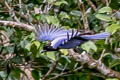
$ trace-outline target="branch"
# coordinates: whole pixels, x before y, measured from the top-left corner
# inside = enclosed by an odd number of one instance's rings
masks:
[[[98,60],[98,61],[102,61],[102,59],[106,50],[104,48],[99,59]]]
[[[7,46],[11,43],[9,43],[10,41],[7,35],[4,31],[0,30],[0,37],[1,35],[0,39],[1,37],[0,44],[1,45]]]
[[[87,0],[88,3],[93,9],[95,12],[97,10],[96,7],[91,0]]]
[[[83,66],[81,66],[71,71],[65,72],[60,73],[60,74],[53,77],[47,80],[54,80],[58,78],[67,74],[69,74],[73,72],[77,71],[83,68]]]
[[[22,28],[23,29],[31,32],[35,30],[33,26],[23,23],[16,22],[10,21],[8,21],[0,20],[0,24],[2,24],[6,26],[9,26],[18,28]]]
[[[41,80],[46,80],[47,77],[55,70],[58,63],[59,57],[60,56],[58,52],[58,56],[57,54],[56,58],[57,56],[56,61],[53,62],[53,64],[45,75]]]
[[[11,15],[9,16],[12,16],[15,21],[20,22],[16,15],[15,14],[15,13],[12,7],[9,6],[6,0],[4,0],[4,3],[7,8],[8,8],[9,12]]]
[[[85,12],[85,10],[86,12],[85,7],[82,1],[82,0],[78,0],[78,6],[82,14],[83,23],[85,31],[88,31],[89,30],[89,26],[87,17]]]
[[[69,49],[68,52],[69,55],[73,57],[76,61],[86,64],[88,64],[89,69],[90,68],[94,68],[100,72],[104,75],[108,77],[115,77],[119,79],[120,79],[120,73],[113,70],[105,66],[103,63],[96,60],[95,60],[91,57],[85,52],[81,53],[82,54],[76,53],[72,50],[74,49]]]

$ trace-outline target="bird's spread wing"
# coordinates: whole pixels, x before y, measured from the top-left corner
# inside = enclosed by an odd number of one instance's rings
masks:
[[[67,35],[62,36],[55,39],[51,42],[51,46],[54,48],[60,47],[61,44],[64,45],[67,43],[69,43],[69,41],[71,41],[72,38],[74,41],[75,42],[70,43],[73,47],[74,44],[77,43],[77,45],[79,45],[77,41],[80,40],[78,41],[85,40],[86,41],[92,39],[104,39],[110,35],[110,33],[109,32],[105,32],[93,35],[80,35],[80,33],[76,31],[72,32],[74,31],[71,32],[70,30],[67,34]],[[67,47],[66,48],[71,46],[69,45],[67,46],[66,44]],[[76,42],[75,41],[76,38]],[[79,41],[79,43],[80,43],[80,42]],[[73,45],[72,45],[72,44],[73,44]]]
[[[61,36],[55,39],[51,42],[51,46],[54,48],[56,48],[60,46],[62,43],[63,45],[66,44],[68,42],[74,37],[80,34],[79,32],[72,30],[68,30],[66,34],[66,35]]]
[[[68,30],[65,29],[61,27],[56,27],[52,25],[44,24],[40,24],[37,28],[36,26],[35,36],[36,40],[40,41],[44,41],[49,40],[51,41],[57,38],[58,37],[63,36],[67,34]]]

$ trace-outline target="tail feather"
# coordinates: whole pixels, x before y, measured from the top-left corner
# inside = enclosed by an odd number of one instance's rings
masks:
[[[108,32],[105,32],[101,33],[93,35],[82,35],[81,37],[85,39],[104,39],[110,35],[110,33]]]

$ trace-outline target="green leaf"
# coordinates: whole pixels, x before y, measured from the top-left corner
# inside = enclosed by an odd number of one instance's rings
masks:
[[[120,65],[120,59],[114,59],[109,63],[109,67],[112,68],[118,65]]]
[[[96,52],[97,51],[97,47],[96,46],[92,41],[89,41],[87,42],[83,44],[82,44],[81,48],[87,51],[88,52],[90,52],[90,50],[94,50]]]
[[[110,26],[106,28],[106,31],[111,32],[109,33],[114,34],[119,28],[120,30],[120,25],[116,24],[114,24],[110,25]]]
[[[14,53],[14,47],[12,46],[7,46],[6,48],[9,54],[10,53]]]
[[[39,77],[39,72],[36,70],[32,70],[32,75],[35,80],[39,80],[40,76]]]
[[[8,74],[3,71],[0,71],[0,77],[4,78],[5,79],[7,75]]]
[[[80,11],[76,10],[72,10],[70,13],[70,15],[76,16],[80,17],[82,15]]]
[[[41,21],[41,19],[44,23],[45,19],[45,15],[43,14],[35,14],[37,15],[33,15],[32,17],[39,21]]]
[[[48,3],[52,3],[56,1],[57,0],[47,0]]]
[[[111,53],[104,53],[104,54],[103,58],[104,57],[111,55]]]
[[[11,69],[11,76],[13,76],[17,79],[19,80],[20,78],[20,76],[21,70],[18,68],[14,69]]]
[[[68,54],[68,50],[66,49],[60,49],[61,53],[64,53],[62,54],[67,55]]]
[[[11,71],[10,76],[11,77],[17,78],[14,80],[20,80],[20,75],[21,73],[24,74],[27,79],[28,79],[28,77],[26,73],[19,68],[17,66],[14,70],[12,67]],[[12,80],[13,80],[13,79],[12,78]]]
[[[59,6],[62,4],[64,4],[68,5],[68,3],[64,0],[60,0],[62,1],[58,1],[54,3],[54,5]]]
[[[21,64],[23,63],[22,58],[18,56],[14,56],[11,60],[11,62],[18,64],[18,63]]]
[[[61,12],[59,16],[60,16],[61,19],[68,18],[66,19],[70,19],[69,15],[66,13],[65,12]]]
[[[33,41],[32,44],[35,44],[37,48],[37,50],[40,46],[40,42],[38,41]]]
[[[30,47],[30,51],[35,54],[36,53],[38,52],[37,46],[34,44],[33,43]]]
[[[56,60],[56,57],[54,52],[47,52],[47,57],[48,57],[53,60]]]
[[[14,29],[7,28],[7,35],[9,38],[13,35],[14,31]]]
[[[47,14],[46,19],[49,24],[54,24],[52,25],[58,26],[59,25],[59,21],[57,17],[58,16],[52,16],[48,15]]]
[[[98,13],[112,13],[112,9],[109,7],[104,7],[99,10],[98,9]]]
[[[99,20],[108,21],[106,22],[112,21],[111,16],[104,14],[96,14],[96,18],[101,19]]]
[[[71,60],[67,57],[69,56],[61,55],[61,58],[65,59],[68,63],[71,63]]]

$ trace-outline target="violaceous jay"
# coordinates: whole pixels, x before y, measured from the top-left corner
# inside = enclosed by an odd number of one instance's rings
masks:
[[[62,27],[56,27],[52,25],[48,25],[46,22],[45,24],[41,24],[37,27],[36,28],[35,33],[34,31],[35,35],[35,39],[39,41],[50,41],[50,43],[49,43],[45,45],[44,44],[43,51],[43,52],[48,51],[58,51],[60,49],[66,49],[75,48],[77,46],[82,46],[80,45],[90,40],[99,39],[104,39],[110,35],[110,33],[108,32],[103,32],[98,34],[92,35],[90,35],[86,34],[88,35],[83,35],[79,32],[76,30],[71,30],[73,29],[68,30]]]

